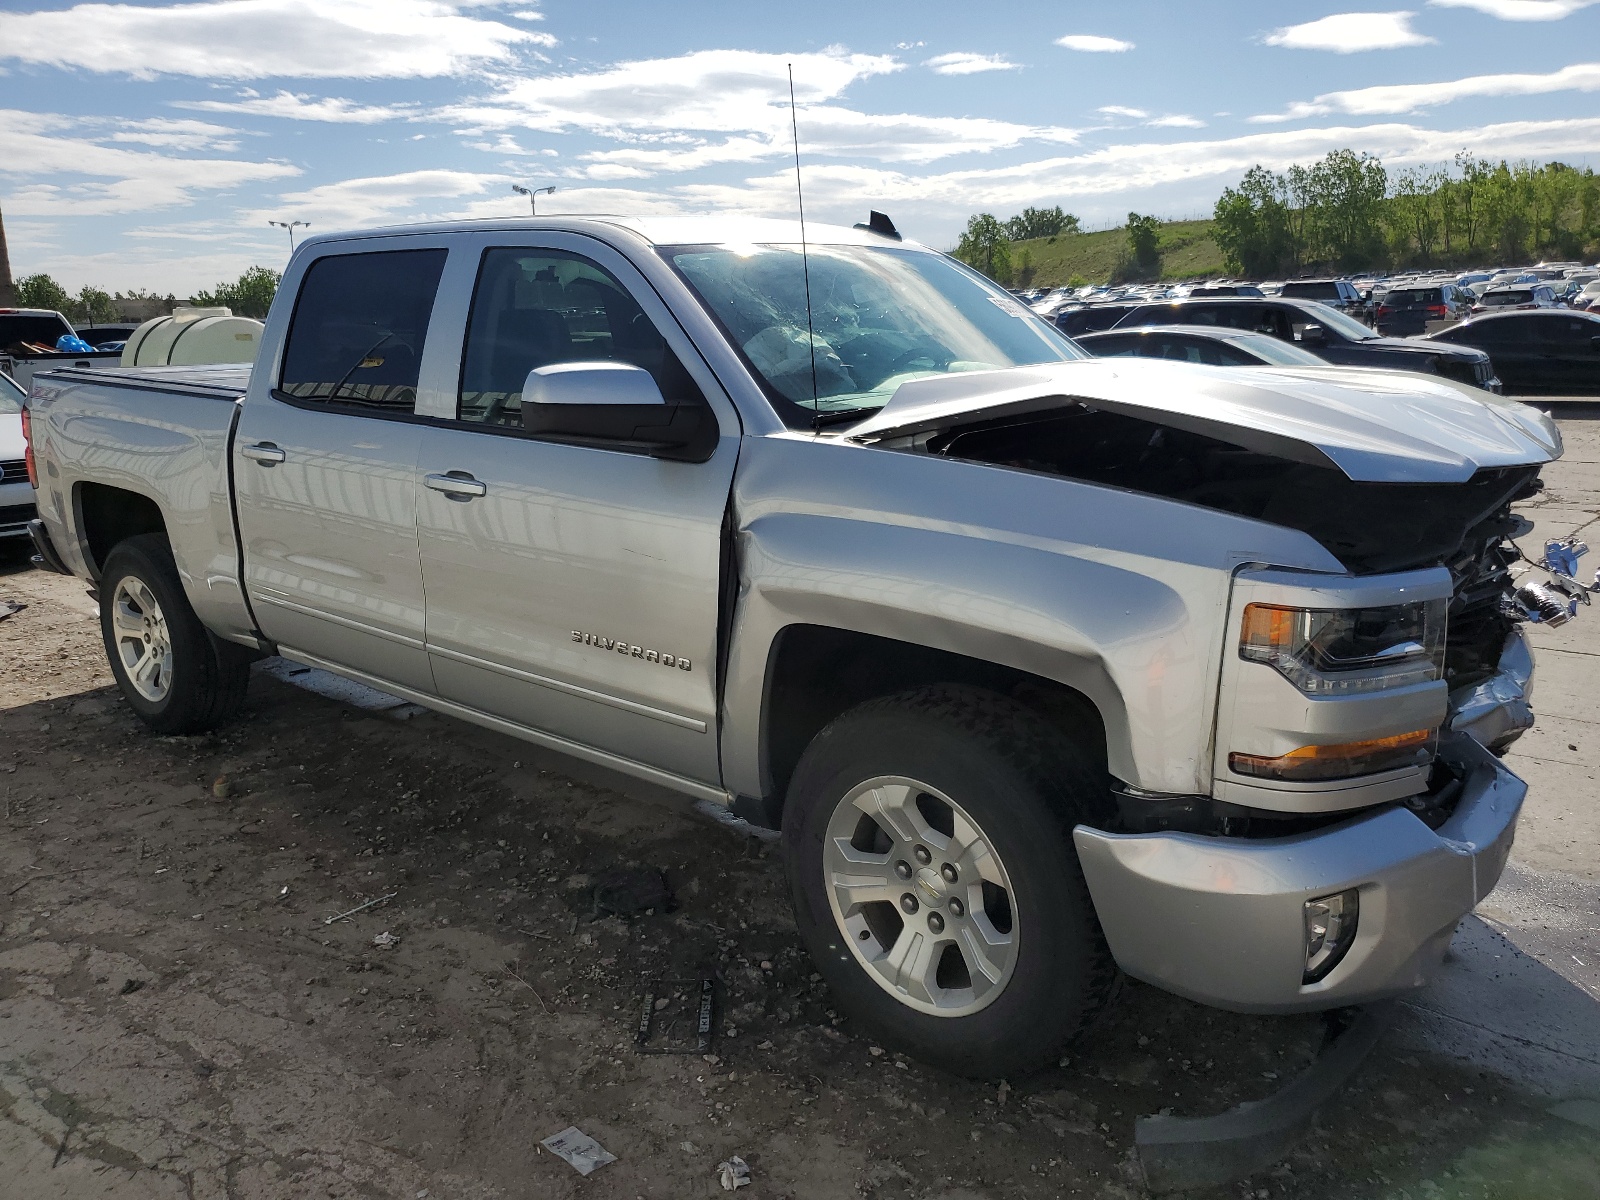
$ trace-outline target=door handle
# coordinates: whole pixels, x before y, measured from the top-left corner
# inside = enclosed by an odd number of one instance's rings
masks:
[[[484,483],[463,472],[453,472],[442,474],[430,474],[425,477],[425,486],[431,489],[446,494],[450,499],[464,502],[486,494],[487,489]]]
[[[240,451],[243,456],[268,467],[285,461],[287,457],[286,452],[274,444],[269,442],[244,445]]]

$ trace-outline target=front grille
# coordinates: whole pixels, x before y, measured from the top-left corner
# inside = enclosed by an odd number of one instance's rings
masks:
[[[27,481],[26,463],[24,459],[0,461],[0,485]]]

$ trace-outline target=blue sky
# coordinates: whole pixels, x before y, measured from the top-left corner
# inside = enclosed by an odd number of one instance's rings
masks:
[[[0,2],[0,194],[15,272],[49,271],[66,284],[190,293],[258,262],[281,267],[288,244],[268,218],[307,220],[315,232],[412,220],[525,213],[512,182],[558,187],[540,212],[737,212],[789,216],[793,201],[785,68],[793,63],[809,216],[848,223],[882,207],[915,239],[947,247],[971,213],[1060,204],[1092,226],[1118,221],[1131,209],[1171,217],[1208,213],[1218,191],[1256,161],[1280,168],[1346,146],[1379,154],[1392,167],[1445,162],[1459,151],[1600,165],[1600,0],[1413,0],[1407,8],[1236,0],[869,4],[822,0],[796,5],[545,0],[203,0],[172,4]]]

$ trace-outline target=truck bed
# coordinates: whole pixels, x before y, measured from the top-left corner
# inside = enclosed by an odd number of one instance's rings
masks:
[[[81,537],[72,514],[94,504],[132,513],[146,500],[161,512],[185,592],[204,624],[223,637],[249,638],[253,627],[239,582],[239,556],[231,497],[230,458],[232,434],[252,367],[245,365],[126,368],[71,368],[41,373],[34,382],[29,401],[35,447],[49,465],[38,492],[39,512],[67,566],[95,578],[105,550]]]

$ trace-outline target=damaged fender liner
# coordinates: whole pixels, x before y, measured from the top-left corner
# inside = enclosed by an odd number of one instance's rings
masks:
[[[1354,574],[1373,574],[1443,564],[1461,553],[1475,532],[1501,514],[1510,503],[1538,491],[1538,465],[1484,468],[1460,483],[1395,483],[1354,481],[1325,460],[1314,466],[1303,452],[1295,460],[1162,423],[1076,404],[1068,408],[959,425],[919,440],[926,453],[1053,475],[1155,495],[1299,530],[1314,538]]]

